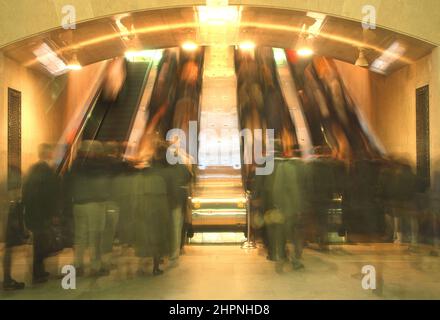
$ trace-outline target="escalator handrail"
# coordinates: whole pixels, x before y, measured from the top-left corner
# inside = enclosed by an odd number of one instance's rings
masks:
[[[102,91],[100,88],[99,90],[97,90],[87,111],[84,116],[72,142],[68,147],[66,151],[66,153],[59,165],[57,171],[58,174],[62,174],[66,170],[66,166],[68,166],[69,161],[68,161],[71,157],[73,151],[78,142],[79,138],[81,135],[87,123],[87,121],[92,113],[96,105]]]
[[[135,111],[134,111],[127,131],[126,136],[124,141],[128,141],[135,122],[136,116],[139,111],[140,106],[146,87],[150,74],[154,64],[154,62],[152,59],[150,63],[149,61],[148,67],[145,73],[141,87],[139,93],[136,104]]]
[[[72,155],[72,152],[76,146],[83,131],[88,122],[88,118],[89,119],[101,95],[102,89],[102,84],[104,80],[107,73],[108,67],[108,61],[107,64],[104,68],[103,72],[100,75],[97,84],[97,89],[91,96],[92,98],[87,101],[91,101],[88,107],[74,136],[72,143],[68,145],[65,154],[60,163],[57,167],[56,171],[58,175],[62,175],[66,170]]]

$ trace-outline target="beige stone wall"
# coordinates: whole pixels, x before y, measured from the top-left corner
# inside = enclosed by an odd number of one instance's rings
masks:
[[[440,155],[440,128],[439,124],[440,114],[440,52],[438,48],[429,55],[419,60],[415,63],[399,70],[386,77],[375,75],[372,84],[372,96],[374,100],[373,112],[374,110],[373,123],[375,128],[388,152],[400,156],[406,156],[414,165],[416,160],[416,105],[415,90],[418,88],[428,84],[430,87],[430,131],[431,161],[433,164]]]
[[[52,127],[45,125],[48,113],[47,107],[51,105],[50,91],[46,89],[51,83],[52,79],[42,74],[23,67],[10,58],[3,57],[3,71],[1,75],[1,84],[0,88],[1,92],[0,108],[1,112],[1,124],[0,163],[1,167],[0,174],[0,179],[4,188],[6,178],[7,154],[7,91],[9,87],[21,91],[22,95],[22,169],[25,170],[37,159],[36,150],[39,143],[46,141],[51,141]]]

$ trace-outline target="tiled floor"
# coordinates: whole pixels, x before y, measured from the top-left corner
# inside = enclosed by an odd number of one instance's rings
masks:
[[[77,279],[77,290],[64,290],[61,286],[61,279],[54,277],[47,283],[33,286],[29,284],[29,276],[30,247],[22,247],[16,250],[15,255],[14,275],[17,279],[26,281],[29,285],[25,290],[17,292],[0,292],[0,299],[402,299],[421,298],[440,299],[440,257],[431,256],[428,248],[422,248],[416,253],[409,252],[405,246],[398,246],[391,244],[353,245],[333,246],[329,254],[321,253],[312,249],[306,249],[304,253],[305,270],[294,271],[287,262],[281,268],[272,262],[266,260],[264,250],[258,249],[247,252],[236,246],[190,246],[186,248],[186,254],[182,256],[179,266],[171,268],[166,264],[164,268],[165,274],[159,277],[153,277],[149,272],[144,277],[137,274],[139,260],[130,252],[116,259],[117,267],[109,276],[100,278],[85,277]],[[361,267],[367,264],[375,266],[379,290],[375,291],[361,289]],[[64,265],[72,262],[72,250],[65,250],[62,254],[46,259],[47,269],[55,274]],[[116,249],[116,256],[122,253]]]

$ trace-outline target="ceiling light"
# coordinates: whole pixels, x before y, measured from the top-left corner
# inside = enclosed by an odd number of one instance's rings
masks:
[[[251,50],[255,49],[255,43],[250,41],[245,41],[247,42],[242,42],[239,46],[240,49],[243,50]]]
[[[313,12],[307,12],[306,16],[315,19],[315,23],[312,25],[308,27],[307,31],[309,35],[309,37],[313,36],[317,36],[319,35],[322,28],[324,22],[326,18],[326,15],[321,13]]]
[[[188,51],[193,51],[197,49],[198,47],[199,46],[195,43],[191,41],[188,41],[184,43],[183,42],[182,49]]]
[[[82,67],[77,58],[77,56],[75,52],[72,57],[72,58],[67,66],[67,69],[74,71],[81,70],[82,68]]]
[[[365,56],[365,48],[360,47],[359,50],[359,55],[355,63],[356,66],[363,67],[368,67],[369,65],[369,63]]]
[[[298,57],[299,56],[304,57],[308,57],[314,54],[314,53],[313,49],[312,49],[308,47],[304,47],[297,50]]]
[[[306,34],[300,34],[299,37],[296,47],[296,51],[298,56],[303,57],[308,57],[314,54],[314,51],[312,47],[311,42],[312,39],[308,39]]]
[[[198,16],[198,20],[200,24],[215,25],[235,24],[239,22],[240,18],[240,12],[239,7],[235,6],[197,6]]]

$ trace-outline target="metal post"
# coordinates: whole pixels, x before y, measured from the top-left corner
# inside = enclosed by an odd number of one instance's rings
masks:
[[[250,198],[251,200],[250,191],[246,191],[246,204],[247,224],[247,240],[243,242],[242,246],[240,247],[243,249],[254,249],[257,247],[255,242],[253,238],[253,235],[251,231],[252,230],[251,225]]]

